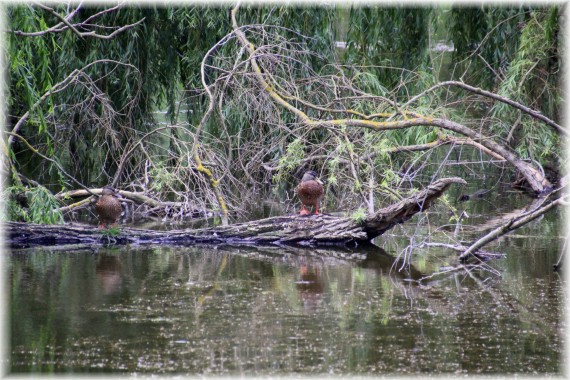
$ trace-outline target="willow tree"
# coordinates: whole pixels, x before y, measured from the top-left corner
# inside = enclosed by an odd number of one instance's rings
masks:
[[[305,136],[303,143],[314,141],[320,152],[328,152],[331,158],[340,156],[338,149],[348,149],[350,159],[356,142],[362,143],[362,149],[368,149],[368,159],[380,153],[373,148],[382,142],[382,134],[365,134],[364,129],[375,131],[388,130],[400,130],[416,127],[430,127],[432,135],[442,142],[469,144],[479,148],[486,153],[507,161],[522,174],[536,193],[547,191],[550,184],[538,166],[524,161],[508,148],[477,131],[446,118],[446,110],[435,107],[426,115],[422,100],[427,97],[429,102],[439,99],[428,96],[438,89],[451,87],[467,91],[480,97],[505,104],[544,124],[556,133],[566,135],[565,129],[538,111],[503,96],[457,81],[439,83],[404,102],[393,101],[391,94],[371,93],[361,90],[362,72],[347,70],[331,62],[318,72],[309,64],[308,57],[314,58],[317,54],[307,49],[295,37],[285,38],[276,27],[251,25],[240,27],[234,19],[234,31],[218,44],[223,45],[236,38],[248,55],[240,55],[237,60],[225,55],[223,49],[216,49],[216,55],[207,55],[204,60],[210,68],[217,68],[219,76],[210,78],[209,87],[219,83],[232,84],[231,91],[220,98],[222,107],[245,108],[251,114],[250,118],[266,125],[278,126],[285,129],[289,136]],[[286,147],[292,152],[285,160],[281,159],[282,166],[294,167],[295,152],[301,144],[298,138]],[[274,147],[270,144],[263,148],[260,143],[255,151],[265,150],[268,155]],[[415,147],[396,147],[401,150],[420,149]],[[360,152],[358,161],[366,163]],[[280,128],[273,128],[273,134],[278,134]],[[453,132],[443,136],[441,131]],[[352,179],[358,183],[360,179],[356,176]]]
[[[556,8],[512,9],[482,23],[480,46],[459,43],[459,30],[453,37],[461,52],[452,63],[465,70],[441,84],[430,71],[432,41],[428,37],[435,12],[428,8],[352,8],[348,14],[350,28],[344,37],[336,26],[348,15],[339,7],[243,7],[232,24],[227,8],[203,7],[43,7],[32,5],[10,7],[7,60],[10,64],[9,124],[7,150],[14,184],[21,180],[32,189],[44,184],[61,199],[80,192],[67,192],[83,187],[85,192],[109,182],[119,187],[144,214],[176,219],[202,214],[242,211],[248,199],[259,199],[264,190],[281,186],[290,197],[297,174],[309,167],[318,169],[328,182],[327,199],[339,208],[371,211],[405,195],[408,190],[425,186],[421,174],[437,177],[439,170],[427,171],[426,164],[433,151],[468,145],[495,159],[506,160],[538,194],[550,185],[539,167],[543,157],[524,153],[527,147],[538,153],[544,145],[521,137],[538,129],[550,148],[550,157],[558,157],[564,129],[556,122],[559,90],[556,86],[558,25]],[[460,81],[471,66],[462,62],[468,58],[493,71],[512,68],[514,74],[496,78],[492,86]],[[540,94],[545,102],[530,104],[529,97],[515,98],[511,83],[524,83],[531,77],[535,84],[549,83]],[[512,128],[512,138],[505,144],[504,126],[497,140],[497,119],[510,123],[511,118],[520,119],[528,128]],[[486,113],[476,129],[467,113],[478,104],[493,105],[494,114]],[[490,47],[500,48],[511,41],[510,51],[497,61],[478,53]],[[523,33],[504,34],[525,39],[505,38],[489,43],[516,19]],[[548,47],[538,47],[537,30],[549,30]],[[338,54],[334,42],[345,38],[348,46],[346,54]],[[159,125],[152,110],[166,110],[166,118]],[[524,51],[531,51],[540,62],[529,66]],[[444,23],[462,25],[456,11]],[[64,205],[65,209],[88,206],[85,201]],[[482,16],[493,14],[491,7],[480,10]],[[33,165],[22,158],[32,153]]]

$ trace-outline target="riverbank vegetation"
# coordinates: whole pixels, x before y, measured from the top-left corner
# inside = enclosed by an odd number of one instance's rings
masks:
[[[121,190],[127,211],[134,217],[151,217],[177,221],[213,214],[222,225],[245,219],[262,200],[276,193],[294,208],[293,189],[305,169],[315,169],[326,182],[325,211],[350,210],[356,215],[377,210],[423,188],[444,174],[447,161],[475,158],[504,166],[510,181],[537,196],[556,190],[565,162],[562,150],[568,132],[561,124],[564,105],[561,84],[562,46],[560,32],[561,9],[557,6],[385,7],[262,7],[247,5],[228,7],[186,6],[150,6],[20,5],[7,7],[4,59],[7,64],[7,115],[3,154],[8,220],[51,223],[73,218],[73,212],[90,207],[99,187],[110,184]],[[49,201],[33,202],[34,194],[49,195]]]

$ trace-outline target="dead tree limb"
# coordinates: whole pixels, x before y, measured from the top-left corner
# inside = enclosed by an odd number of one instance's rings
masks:
[[[184,217],[202,217],[208,215],[208,212],[190,203],[183,201],[163,201],[154,197],[149,196],[141,192],[135,192],[123,190],[116,191],[120,195],[122,203],[130,203],[135,206],[131,208],[129,207],[124,211],[129,217],[138,218],[147,218],[168,216],[173,218],[177,216]],[[89,189],[79,189],[56,194],[55,198],[61,201],[80,199],[80,200],[59,208],[62,213],[69,212],[91,207],[101,193],[102,188],[91,188]]]
[[[182,207],[186,204],[183,202],[179,202],[161,201],[150,197],[144,194],[136,192],[132,192],[123,190],[119,190],[118,193],[122,196],[138,204],[145,204],[151,207]],[[55,197],[61,200],[69,198],[81,198],[86,197],[90,195],[101,195],[102,188],[94,188],[92,189],[80,189],[56,194]]]
[[[499,161],[506,161],[504,157],[486,148],[480,144],[468,138],[458,138],[450,136],[445,136],[428,143],[422,144],[390,147],[386,149],[386,153],[416,152],[425,151],[447,145],[452,145],[456,146],[465,145],[473,146]],[[330,155],[325,154],[321,155],[314,155],[302,159],[300,164],[306,164],[314,161],[327,159]],[[356,158],[360,161],[371,160],[380,154],[377,150],[370,153]],[[273,172],[278,170],[278,167],[265,164],[262,167],[269,172]],[[338,158],[338,163],[346,165],[350,165],[350,159]]]
[[[3,225],[7,242],[11,248],[26,248],[38,246],[81,244],[99,245],[106,244],[115,244],[119,245],[132,244],[137,245],[148,244],[189,245],[199,244],[220,245],[262,245],[279,246],[286,245],[305,246],[356,245],[366,243],[399,223],[403,223],[417,213],[425,210],[452,184],[466,184],[462,178],[453,177],[438,180],[423,190],[397,203],[379,210],[363,220],[358,220],[348,217],[338,217],[324,214],[307,216],[291,215],[274,217],[260,220],[224,226],[191,230],[155,231],[130,228],[122,228],[116,236],[105,230],[100,230],[90,226],[80,226],[40,225],[10,222]]]
[[[539,194],[548,191],[551,185],[539,169],[537,169],[530,164],[520,159],[517,155],[501,145],[477,132],[458,123],[448,120],[423,116],[418,116],[406,120],[386,122],[377,122],[368,120],[348,119],[322,120],[309,120],[307,124],[319,128],[326,128],[338,126],[361,127],[379,131],[410,128],[416,126],[433,126],[459,133],[466,136],[501,156],[517,169],[525,178],[533,190]]]

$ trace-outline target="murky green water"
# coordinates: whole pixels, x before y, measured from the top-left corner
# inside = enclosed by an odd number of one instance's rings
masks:
[[[398,271],[399,265],[381,249],[367,249],[368,258],[344,260],[315,251],[244,248],[237,249],[190,247],[105,249],[77,252],[43,251],[12,253],[9,258],[11,355],[9,368],[12,373],[33,372],[93,372],[242,375],[296,374],[435,374],[560,373],[562,361],[562,278],[551,270],[559,251],[550,239],[536,237],[526,247],[517,236],[502,241],[501,249],[509,255],[490,264],[500,275],[490,269],[443,274],[419,283],[411,281],[449,258],[449,252],[431,252],[427,265],[420,252],[412,258],[413,272]],[[534,234],[536,227],[531,226],[525,232]]]

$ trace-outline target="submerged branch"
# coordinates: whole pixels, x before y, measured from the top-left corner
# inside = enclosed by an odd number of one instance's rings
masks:
[[[482,247],[506,234],[519,228],[541,216],[560,205],[564,205],[570,199],[568,194],[544,206],[540,207],[534,210],[514,218],[510,219],[500,226],[487,234],[472,244],[459,256],[459,260],[464,260],[473,255]]]

